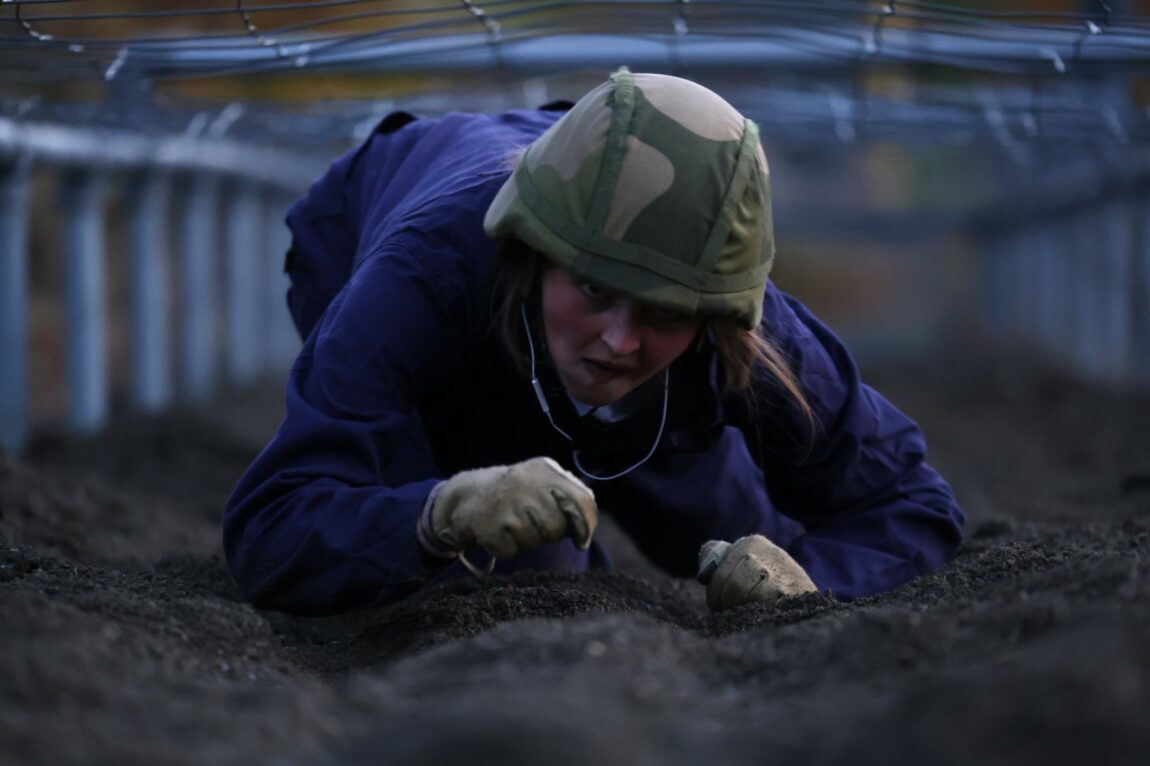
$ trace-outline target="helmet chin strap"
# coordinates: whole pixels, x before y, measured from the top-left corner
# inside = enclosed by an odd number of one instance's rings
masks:
[[[605,481],[619,478],[631,472],[647,462],[654,453],[662,437],[667,419],[669,395],[669,366],[663,370],[663,400],[661,420],[654,441],[645,456],[636,463],[621,471],[610,475],[594,474],[583,467],[580,461],[579,450],[573,448],[572,455],[573,463],[582,475],[592,480]],[[521,315],[526,334],[530,355],[530,366],[531,384],[541,408],[553,429],[570,442],[574,442],[574,438],[556,424],[550,412],[550,407],[536,374],[536,354],[531,331],[524,304],[521,304]]]

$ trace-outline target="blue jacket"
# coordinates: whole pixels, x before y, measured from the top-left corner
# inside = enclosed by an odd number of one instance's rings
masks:
[[[453,114],[437,120],[391,115],[365,144],[337,161],[287,216],[294,238],[287,266],[294,282],[288,301],[305,341],[287,383],[285,420],[237,486],[224,515],[224,546],[234,579],[257,605],[297,612],[325,613],[393,601],[427,583],[462,574],[461,564],[429,565],[420,553],[415,532],[419,512],[434,485],[458,471],[548,455],[573,471],[571,444],[555,432],[542,413],[527,377],[516,369],[492,326],[494,243],[481,229],[484,211],[511,169],[509,157],[558,118],[556,111],[517,111],[494,115]],[[667,428],[651,460],[619,480],[591,482],[602,513],[610,515],[651,560],[675,576],[692,576],[701,542],[762,533],[787,549],[820,588],[846,600],[888,590],[947,562],[960,544],[963,515],[945,481],[924,462],[925,443],[918,426],[860,380],[854,362],[839,340],[800,303],[767,284],[762,327],[793,364],[820,426],[812,435],[792,403],[767,379],[757,380],[749,393],[723,396],[715,351],[705,342],[673,363]],[[607,473],[630,465],[647,453],[657,429],[662,394],[643,412],[615,425],[578,417],[546,364],[540,371],[557,422],[575,435],[583,465]],[[611,565],[609,555],[598,542],[582,552],[566,540],[498,563],[497,572],[526,568],[580,570]]]

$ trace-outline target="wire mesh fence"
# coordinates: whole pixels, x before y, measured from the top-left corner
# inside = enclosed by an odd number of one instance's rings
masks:
[[[1150,178],[1150,2],[918,2],[710,2],[703,0],[588,2],[326,0],[321,2],[26,0],[0,2],[0,183],[1,414],[8,447],[21,444],[31,421],[60,419],[82,429],[99,427],[119,398],[145,410],[207,395],[226,382],[239,383],[292,355],[280,305],[284,209],[329,160],[364,137],[393,109],[435,116],[453,109],[492,111],[576,98],[618,65],[690,77],[716,90],[760,126],[779,186],[775,224],[786,249],[803,257],[780,259],[781,276],[816,294],[834,279],[853,288],[828,299],[829,309],[851,302],[888,317],[886,331],[961,334],[976,323],[998,337],[1019,337],[1095,377],[1142,384],[1150,380],[1150,240],[1143,223]],[[55,307],[49,334],[40,314],[46,301]]]
[[[208,2],[189,5],[91,0],[4,2],[0,19],[0,43],[5,47],[6,113],[61,108],[51,94],[88,95],[89,119],[116,122],[149,91],[165,108],[193,102],[188,94],[260,102],[302,102],[314,117],[316,101],[337,102],[341,93],[395,101],[446,90],[476,106],[524,98],[522,83],[532,81],[537,92],[549,78],[606,70],[624,62],[636,69],[675,72],[717,83],[732,102],[771,126],[774,136],[810,137],[812,123],[832,128],[814,134],[832,142],[853,135],[843,124],[857,123],[854,134],[923,141],[941,128],[940,140],[957,140],[974,131],[1004,140],[1071,137],[1142,141],[1147,135],[1146,95],[1119,101],[1093,87],[1097,78],[1138,80],[1127,87],[1144,90],[1150,65],[1150,26],[1143,3],[1027,3],[1024,10],[994,10],[993,5],[904,2],[708,2],[677,0],[578,3],[495,0],[488,2]],[[892,73],[914,84],[897,98],[859,74]],[[247,106],[231,127],[267,138],[261,109]],[[326,110],[336,124],[327,123],[317,132],[327,135],[363,115],[361,108]],[[156,129],[175,128],[159,116]]]

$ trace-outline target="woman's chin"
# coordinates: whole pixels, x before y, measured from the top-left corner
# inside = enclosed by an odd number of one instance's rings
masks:
[[[589,384],[566,385],[568,393],[574,398],[584,404],[597,407],[606,407],[614,404],[624,397],[632,389],[621,383],[610,384],[593,383]]]
[[[593,388],[584,388],[580,390],[569,390],[569,393],[576,399],[584,404],[596,407],[605,407],[613,404],[623,397],[604,390],[598,387]]]

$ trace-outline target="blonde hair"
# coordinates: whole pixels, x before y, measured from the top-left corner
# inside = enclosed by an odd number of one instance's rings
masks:
[[[752,409],[758,406],[751,384],[757,373],[764,374],[800,411],[807,427],[808,437],[813,438],[818,426],[816,417],[802,389],[802,385],[781,351],[772,341],[763,336],[759,328],[745,330],[729,318],[713,317],[705,319],[704,330],[716,348],[722,369],[724,382],[723,394],[746,392],[750,395]],[[515,364],[526,375],[528,371],[528,353],[521,323],[520,308],[521,304],[538,302],[540,277],[550,263],[527,245],[513,238],[502,238],[497,249],[498,268],[492,300],[493,323]]]

